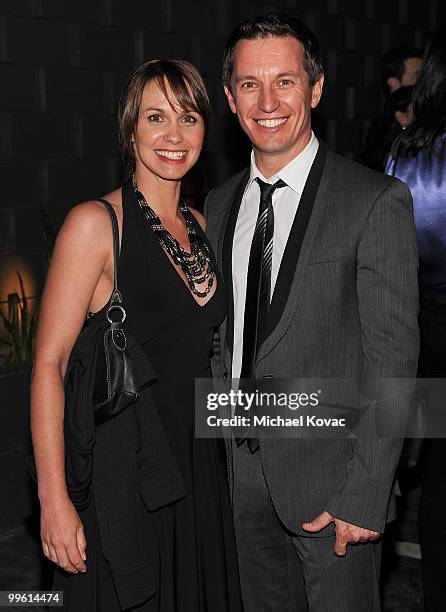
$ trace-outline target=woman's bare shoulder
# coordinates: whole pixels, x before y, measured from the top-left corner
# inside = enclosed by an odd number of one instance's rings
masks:
[[[100,234],[103,235],[104,228],[110,226],[110,219],[109,214],[104,205],[99,200],[87,200],[73,206],[68,213],[63,226],[64,230],[75,228],[80,233],[88,235],[94,234],[96,235]],[[118,189],[103,197],[107,200],[113,205],[119,219],[121,210],[121,190]]]
[[[99,235],[103,231],[105,224],[110,224],[108,212],[100,202],[92,200],[79,203],[73,206],[68,213],[62,226],[61,231],[63,233],[75,231],[80,235],[89,235],[94,234]]]

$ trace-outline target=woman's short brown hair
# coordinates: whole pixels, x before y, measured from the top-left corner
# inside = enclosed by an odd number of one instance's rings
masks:
[[[126,173],[128,177],[134,170],[135,160],[132,142],[139,116],[140,107],[143,91],[146,84],[154,80],[166,97],[173,108],[179,107],[186,112],[197,112],[203,120],[206,132],[210,118],[210,103],[205,84],[198,70],[189,61],[172,59],[156,59],[144,63],[136,69],[125,86],[120,99],[118,114],[119,138],[119,144]]]

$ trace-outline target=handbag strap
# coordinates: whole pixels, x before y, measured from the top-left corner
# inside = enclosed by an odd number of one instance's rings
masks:
[[[108,212],[111,220],[113,239],[113,291],[109,301],[110,307],[108,311],[107,316],[112,306],[121,308],[123,315],[123,321],[125,318],[125,312],[122,306],[122,296],[118,286],[118,272],[119,250],[119,229],[117,217],[114,209],[110,202],[105,199],[99,198],[98,200],[104,205]]]

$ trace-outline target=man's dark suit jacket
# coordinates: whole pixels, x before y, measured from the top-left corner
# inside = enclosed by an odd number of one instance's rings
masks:
[[[418,315],[418,260],[410,191],[402,182],[374,172],[329,151],[323,142],[320,146],[305,187],[282,261],[271,304],[267,331],[258,352],[254,377],[295,378],[325,377],[330,378],[354,377],[364,384],[384,377],[401,378],[415,377],[419,350]],[[300,525],[326,510],[334,516],[365,528],[383,532],[388,519],[393,518],[392,489],[402,441],[397,439],[265,439],[260,448],[263,470],[276,511],[286,528],[299,535],[305,535]],[[239,207],[249,175],[247,168],[211,191],[206,200],[207,233],[222,269],[228,294],[228,315],[215,339],[213,373],[229,387],[232,365],[233,317],[232,278],[232,242]],[[332,524],[318,535],[323,536],[333,532]],[[232,466],[229,452],[230,474]]]

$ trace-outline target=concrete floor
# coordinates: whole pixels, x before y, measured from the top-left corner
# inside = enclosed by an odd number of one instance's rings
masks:
[[[16,589],[21,590],[36,590],[40,588],[51,588],[52,564],[41,558],[38,525],[31,523],[25,527],[19,528],[0,537],[0,590]],[[391,541],[386,546],[384,555],[382,584],[383,598],[383,612],[423,612],[421,588],[421,569],[419,560],[394,554],[394,546]],[[39,607],[20,607],[13,610],[43,610]]]
[[[383,612],[423,612],[424,610],[421,583],[421,562],[410,558],[397,556],[386,558],[387,568],[383,568],[382,579],[383,607]]]
[[[41,551],[38,522],[32,521],[25,525],[0,536],[0,590],[51,590],[53,570],[52,564],[41,555]],[[13,610],[33,610],[41,612],[44,608],[35,606],[12,607]]]

